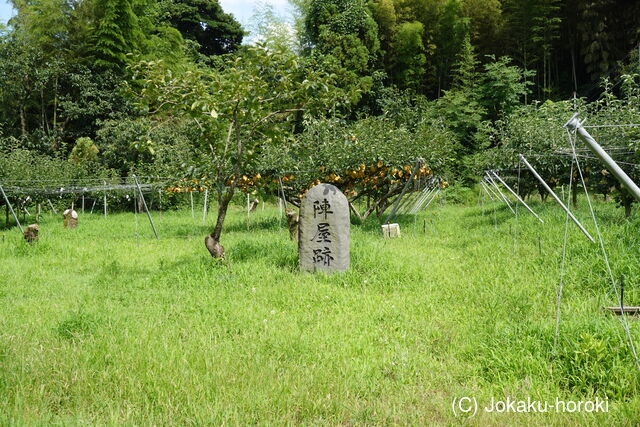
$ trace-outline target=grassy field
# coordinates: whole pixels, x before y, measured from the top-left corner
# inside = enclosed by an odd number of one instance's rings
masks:
[[[273,206],[248,218],[241,207],[234,207],[223,237],[229,263],[212,261],[202,242],[207,229],[187,211],[154,213],[161,239],[154,240],[145,217],[125,214],[81,216],[78,230],[63,230],[61,218],[50,216],[41,221],[40,242],[30,247],[15,229],[1,231],[0,248],[0,425],[157,424],[443,425],[468,423],[480,425],[633,424],[640,419],[640,378],[619,320],[601,309],[616,302],[598,245],[592,244],[570,223],[559,345],[554,349],[556,287],[559,281],[565,217],[555,204],[532,204],[547,222],[542,226],[521,207],[517,219],[502,206],[486,205],[458,206],[434,206],[415,220],[411,217],[401,218],[402,238],[383,240],[377,222],[352,226],[352,268],[348,273],[329,276],[298,273],[296,248]],[[639,220],[625,220],[620,210],[601,203],[596,206],[616,280],[625,273],[628,305],[640,305]],[[465,396],[474,397],[482,407],[493,399],[586,400],[609,398],[608,414],[550,412],[543,414],[485,413],[454,417],[451,400]],[[596,235],[585,202],[580,200],[578,215]],[[640,325],[630,321],[632,337],[640,344]]]

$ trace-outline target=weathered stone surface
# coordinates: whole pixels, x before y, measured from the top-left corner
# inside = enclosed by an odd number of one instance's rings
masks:
[[[67,228],[76,228],[78,223],[78,215],[76,211],[72,209],[68,209],[63,212],[64,222],[64,227]]]
[[[348,200],[338,188],[330,184],[318,184],[309,190],[301,202],[299,225],[299,261],[301,270],[308,271],[323,271],[328,272],[348,270],[350,263],[349,243],[350,239],[350,220]]]
[[[38,240],[39,226],[36,224],[32,224],[28,226],[27,226],[25,230],[24,231],[24,237],[27,242],[32,243],[33,243]]]

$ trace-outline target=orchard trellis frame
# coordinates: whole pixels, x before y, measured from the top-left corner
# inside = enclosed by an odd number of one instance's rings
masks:
[[[604,307],[621,316],[623,326],[636,367],[640,370],[640,362],[630,330],[626,314],[639,312],[640,307],[624,307],[624,275],[621,280],[621,288],[619,293],[616,283],[588,190],[580,163],[579,158],[599,159],[623,187],[629,191],[637,201],[640,201],[640,188],[635,183],[589,133],[578,118],[578,114],[574,114],[563,126],[568,132],[570,147],[570,152],[562,152],[550,155],[571,155],[571,171],[569,175],[569,191],[567,199],[571,196],[571,192],[577,190],[572,187],[575,166],[583,188],[597,235],[598,241],[609,276],[614,294],[619,302],[619,307]],[[566,218],[560,277],[560,281],[556,291],[556,321],[554,339],[554,349],[557,345],[561,315],[561,304],[566,256],[568,222],[570,218],[591,242],[595,243],[595,240],[540,175],[523,154],[518,154],[519,162],[525,166],[548,193],[562,208],[566,214]],[[539,220],[544,223],[524,202],[518,193],[508,186],[506,182],[493,170],[488,170],[480,183],[482,188],[492,201],[501,201],[509,205],[508,201],[496,184],[493,178],[497,179],[501,184]],[[578,154],[575,141],[579,137],[596,157]],[[639,126],[635,124],[628,125],[604,125],[591,127],[610,127]],[[618,147],[619,151],[628,153],[628,147]],[[515,251],[516,233],[514,227],[514,249]],[[520,167],[518,173],[518,186],[520,182]],[[517,210],[516,213],[516,228],[517,226]],[[639,166],[633,163],[634,168]],[[531,156],[544,156],[540,154]]]
[[[130,178],[108,178],[109,181],[132,179],[133,183],[107,183],[107,179],[101,178],[86,180],[87,185],[79,185],[83,180],[64,181],[48,180],[29,180],[7,181],[0,183],[0,189],[7,208],[11,213],[22,234],[24,231],[18,217],[10,203],[9,196],[27,195],[26,200],[30,200],[32,195],[47,196],[81,195],[82,213],[85,209],[85,194],[102,194],[104,209],[104,216],[107,217],[107,193],[121,191],[133,193],[137,212],[137,198],[139,197],[145,210],[152,230],[156,239],[159,238],[154,222],[144,196],[144,192],[150,193],[160,186],[165,187],[166,182],[174,178],[164,178],[158,183],[139,183],[138,176],[134,175]],[[54,215],[58,213],[50,198],[45,199]],[[92,214],[98,198],[94,198],[94,202],[91,210]],[[96,185],[98,181],[102,181],[102,185]],[[38,202],[38,214],[40,207]],[[73,208],[74,202],[70,204]]]

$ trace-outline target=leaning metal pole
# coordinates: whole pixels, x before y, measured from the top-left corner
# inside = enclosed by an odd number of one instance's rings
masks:
[[[577,119],[578,114],[577,113],[563,126],[572,131],[575,131],[600,160],[604,162],[607,168],[626,189],[634,196],[636,200],[640,201],[640,189],[618,165],[591,136],[582,125],[581,121]]]
[[[134,180],[137,187],[141,199],[152,228],[156,239],[158,239],[158,235],[154,224],[150,213],[148,208],[141,188],[136,175],[133,175]]]
[[[404,215],[408,213],[412,214],[415,207],[425,193],[425,191],[429,186],[427,182],[421,190],[419,186],[418,189],[415,193],[416,193],[412,198],[406,205],[399,208],[399,212],[402,208],[401,214]]]
[[[24,231],[19,221],[17,216],[14,211],[12,206],[8,198],[3,189],[2,185],[0,185],[0,190],[9,209],[16,222],[18,227],[23,234],[25,232]]]
[[[409,214],[416,214],[418,211],[419,207],[423,207],[422,206],[426,200],[427,200],[434,189],[429,188],[428,191],[422,193],[422,194],[415,202],[415,203],[410,206]]]
[[[423,194],[416,202],[409,213],[414,214],[420,211],[420,209],[424,204],[428,198],[429,198],[433,191],[435,191],[435,187],[431,188],[427,187],[425,187],[425,191]]]
[[[485,186],[491,193],[494,197],[495,201],[499,202],[503,201],[501,199],[496,193],[488,179],[487,179],[485,175],[482,182]]]
[[[420,207],[429,196],[432,190],[433,190],[429,184],[427,184],[415,202],[409,208],[409,213],[414,215],[419,205]]]
[[[204,227],[207,214],[208,193],[208,188],[205,188],[205,194],[203,208],[202,224]]]
[[[405,196],[405,200],[403,200],[397,208],[397,214],[402,215],[406,214],[406,211],[408,207],[412,205],[416,198],[416,195],[420,196],[418,195],[422,192],[418,191],[414,191],[416,189],[415,188]]]
[[[412,172],[404,186],[400,196],[396,199],[391,211],[385,219],[384,224],[388,225],[390,220],[394,217],[399,206],[400,201],[406,193],[412,181],[413,177],[417,172],[419,170],[420,164],[424,162],[424,159],[418,158],[416,161],[414,168]]]
[[[506,184],[502,178],[497,175],[494,171],[490,171],[505,187],[508,190],[514,195],[519,202],[523,204],[528,211],[533,215],[542,223],[544,223],[544,221],[525,203],[517,193]]]
[[[506,197],[499,188],[489,173],[487,171],[486,177],[488,178],[488,182],[493,185],[493,186],[498,193],[500,197],[506,204],[513,214],[515,215],[515,212],[511,205]]]
[[[491,195],[486,187],[486,184],[482,181],[480,181],[480,184],[481,186],[487,194],[491,200],[492,201],[494,201],[493,196]]]
[[[523,155],[519,154],[520,158],[527,167],[543,186],[569,216],[573,221],[587,237],[591,242],[595,243],[595,240],[593,238],[576,218],[546,183],[543,179],[537,172],[529,163]]]
[[[281,199],[284,203],[284,207],[286,213],[287,210],[287,203],[285,194],[282,180],[280,175],[279,174],[278,179],[280,187],[281,195]]]
[[[419,211],[423,211],[426,210],[433,200],[435,200],[441,190],[442,189],[438,188],[437,189],[433,195],[428,202],[424,206],[419,209]]]

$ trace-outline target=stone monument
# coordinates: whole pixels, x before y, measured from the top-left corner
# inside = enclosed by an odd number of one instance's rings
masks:
[[[67,228],[76,228],[78,223],[78,215],[76,211],[72,209],[68,209],[63,212],[64,222],[64,227]]]
[[[321,183],[315,186],[308,191],[301,203],[299,219],[299,261],[301,270],[314,272],[319,271],[331,272],[348,270],[350,263],[349,243],[350,239],[350,217],[348,200],[338,188],[330,184]]]

